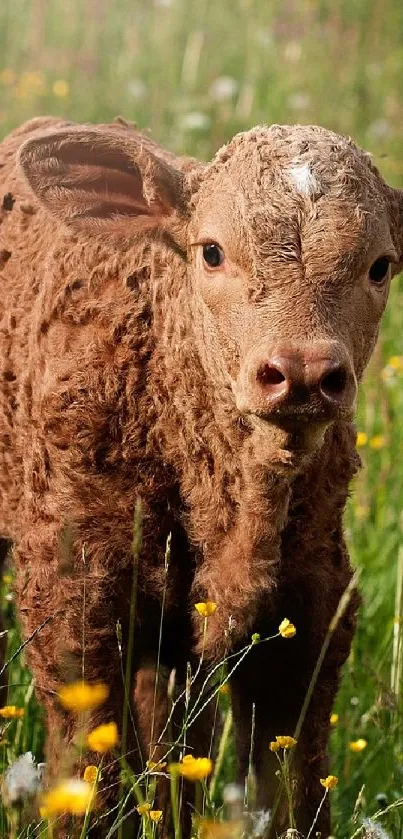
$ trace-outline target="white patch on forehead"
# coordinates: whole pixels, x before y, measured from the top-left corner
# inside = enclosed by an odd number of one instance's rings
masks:
[[[311,170],[309,164],[296,164],[289,169],[289,173],[297,190],[303,195],[310,197],[317,197],[321,192],[321,187]]]

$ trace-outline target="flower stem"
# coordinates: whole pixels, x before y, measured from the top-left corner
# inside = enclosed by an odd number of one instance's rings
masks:
[[[310,839],[318,818],[323,805],[328,794],[328,789],[325,789],[324,795],[323,796],[320,802],[313,821],[309,831],[307,835],[306,839]]]
[[[98,766],[95,780],[93,784],[92,794],[85,813],[85,816],[80,835],[80,839],[85,839],[92,809],[93,803],[94,803],[103,762],[104,756],[103,755]]]

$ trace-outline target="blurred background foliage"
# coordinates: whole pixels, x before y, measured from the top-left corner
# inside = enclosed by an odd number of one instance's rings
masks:
[[[385,175],[397,181],[403,173],[402,155],[403,131],[401,88],[403,79],[403,4],[396,0],[175,0],[69,0],[2,0],[0,7],[0,109],[0,130],[4,132],[33,114],[51,111],[78,120],[99,121],[112,119],[120,112],[151,129],[156,137],[180,150],[207,156],[234,133],[256,122],[319,122],[353,136],[382,159]]]
[[[121,114],[150,130],[155,138],[173,149],[207,158],[235,132],[263,122],[315,122],[352,136],[372,153],[388,182],[403,187],[403,5],[402,0],[116,0],[0,0],[0,136],[31,116],[47,113],[59,114],[78,121],[108,121]],[[403,796],[402,653],[403,361],[402,278],[396,278],[382,334],[361,395],[358,426],[365,469],[356,481],[346,519],[347,534],[354,563],[361,568],[363,603],[355,645],[347,666],[336,708],[339,718],[332,735],[332,771],[341,776],[339,788],[334,794],[335,834],[339,839],[352,835],[362,816],[374,814],[380,802],[390,804]],[[27,703],[27,676],[15,671],[9,701]],[[40,741],[35,709],[24,720],[24,749]],[[403,821],[398,808],[382,818],[393,839],[403,835]],[[352,752],[349,743],[363,737],[368,744],[362,752]],[[11,621],[10,650],[16,646],[17,630]]]

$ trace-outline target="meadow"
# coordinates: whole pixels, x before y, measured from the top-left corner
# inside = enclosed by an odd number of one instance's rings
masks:
[[[78,121],[108,121],[120,114],[152,132],[155,138],[170,148],[206,159],[235,132],[260,123],[318,123],[351,136],[370,151],[388,183],[403,187],[403,4],[398,0],[121,0],[117,4],[103,0],[0,0],[0,137],[31,116],[53,112]],[[362,386],[357,423],[359,448],[364,468],[353,485],[345,523],[352,560],[359,572],[362,595],[358,630],[335,707],[331,741],[331,772],[340,779],[337,788],[331,791],[335,838],[400,839],[403,835],[403,467],[403,277],[395,278],[377,349]],[[43,719],[35,700],[31,677],[24,664],[13,601],[12,567],[1,582],[1,602],[7,618],[10,686],[6,705],[24,709],[23,717],[0,720],[0,772],[30,749],[38,761],[43,760]],[[228,725],[213,800],[220,806],[224,786],[234,779],[228,696],[222,695],[219,708]],[[22,828],[16,815],[2,808],[0,815],[0,836],[52,836],[51,829],[33,818],[31,828]],[[157,821],[144,833],[158,835]]]

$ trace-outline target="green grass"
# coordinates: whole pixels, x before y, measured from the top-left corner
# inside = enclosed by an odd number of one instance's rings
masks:
[[[317,122],[350,135],[371,151],[389,183],[403,185],[403,4],[398,0],[181,0],[163,3],[149,0],[71,0],[63,4],[54,0],[2,0],[0,7],[0,135],[35,114],[52,113],[83,121],[107,121],[120,114],[151,130],[154,136],[174,149],[207,158],[236,131],[261,122]],[[339,788],[332,793],[335,837],[349,839],[360,825],[362,816],[370,816],[378,810],[377,795],[384,794],[389,805],[403,796],[402,682],[396,684],[396,636],[398,561],[400,547],[400,574],[403,562],[403,472],[401,462],[403,447],[403,371],[383,373],[391,356],[403,356],[403,279],[396,278],[379,343],[360,397],[359,428],[367,433],[369,442],[361,449],[365,469],[355,483],[345,520],[353,562],[361,571],[362,604],[357,634],[335,708],[340,718],[332,733],[332,772],[340,777]],[[6,724],[0,747],[0,766],[6,767],[17,755],[31,748],[40,759],[43,742],[42,722],[21,653],[11,667],[9,702],[27,707],[24,719]],[[388,812],[380,821],[393,839],[403,836],[403,808]],[[9,615],[9,651],[12,655],[19,643],[12,603],[4,600],[10,585],[3,585],[2,598]],[[231,738],[217,788],[231,780],[233,765]],[[369,742],[364,752],[353,754],[347,744],[361,736]],[[4,811],[0,816],[0,835],[8,835]],[[372,448],[371,439],[382,435],[381,448]]]

